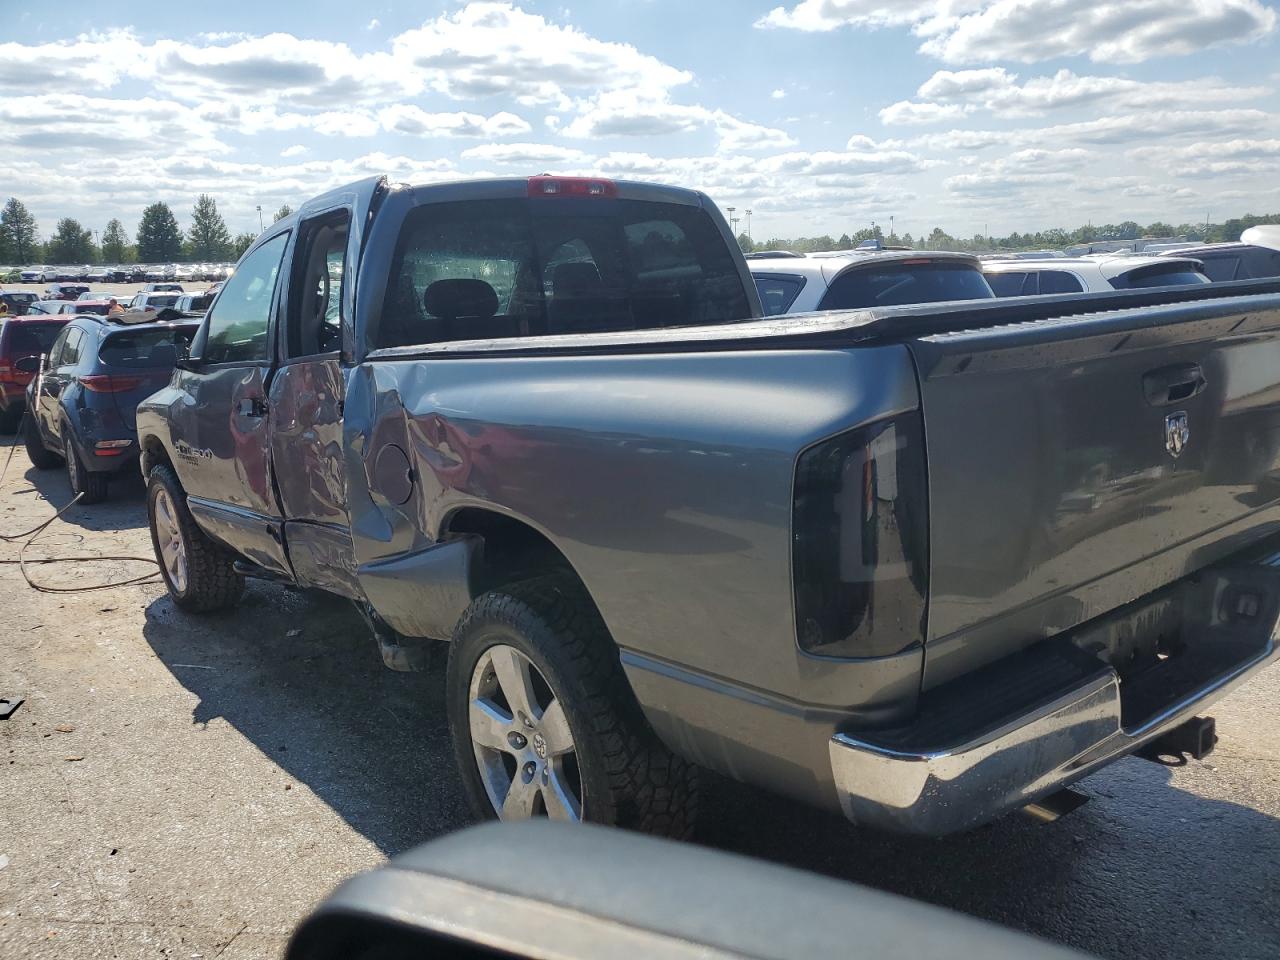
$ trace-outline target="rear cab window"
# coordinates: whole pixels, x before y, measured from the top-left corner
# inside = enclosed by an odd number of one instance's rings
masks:
[[[505,338],[727,323],[751,318],[751,306],[739,265],[712,217],[699,206],[657,201],[585,197],[529,198],[431,203],[416,208],[407,215],[395,250],[380,323],[369,339],[372,348],[417,345],[456,340]]]
[[[971,264],[940,261],[914,262],[903,260],[851,266],[834,279],[819,306],[820,310],[852,309],[961,300],[990,299],[994,297],[992,290],[980,269]]]

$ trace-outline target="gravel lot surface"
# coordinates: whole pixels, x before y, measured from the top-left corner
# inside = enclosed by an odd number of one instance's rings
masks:
[[[385,671],[358,618],[339,600],[256,583],[233,613],[197,619],[178,613],[157,584],[64,595],[35,593],[10,563],[0,567],[7,626],[0,638],[0,696],[26,700],[10,720],[0,722],[0,956],[70,960],[93,957],[250,958],[277,956],[296,921],[340,880],[423,840],[469,823],[450,753],[441,693],[442,669],[408,676]],[[883,837],[761,793],[718,781],[709,791],[698,842],[822,872],[961,910],[1111,958],[1276,958],[1280,952],[1280,677],[1277,668],[1215,708],[1222,743],[1209,761],[1172,769],[1129,758],[1083,782],[1092,803],[1049,827],[1013,817],[965,836],[930,842]],[[27,555],[150,554],[140,482],[130,477],[99,507],[72,508]],[[64,473],[33,471],[20,447],[0,488],[0,535],[28,529],[70,500]],[[41,582],[70,587],[147,572],[146,564],[121,562],[33,568]],[[14,560],[18,544],[0,542],[0,559]]]

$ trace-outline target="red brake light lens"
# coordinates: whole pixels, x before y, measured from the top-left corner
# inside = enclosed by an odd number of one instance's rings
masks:
[[[616,184],[610,180],[594,178],[559,177],[547,176],[530,177],[528,183],[528,197],[593,197],[616,198],[618,193]]]
[[[115,393],[128,392],[138,388],[145,382],[145,378],[138,376],[127,376],[103,374],[80,376],[79,382],[87,390],[97,393]]]

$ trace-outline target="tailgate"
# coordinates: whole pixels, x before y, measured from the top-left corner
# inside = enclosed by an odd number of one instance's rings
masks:
[[[920,337],[910,342],[920,376],[930,480],[931,573],[925,684],[929,688],[1019,648],[1098,616],[1231,554],[1280,528],[1280,297],[1268,295],[1139,308]]]

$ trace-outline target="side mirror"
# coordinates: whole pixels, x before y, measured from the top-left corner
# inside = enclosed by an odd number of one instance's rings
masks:
[[[935,960],[1084,960],[1084,955],[944,909],[807,873],[702,848],[596,827],[534,821],[482,826],[433,841],[343,885],[298,926],[284,960],[393,960],[557,957],[566,960],[594,960],[599,957],[719,958],[723,960],[797,960],[810,957],[929,957]]]
[[[14,369],[20,372],[34,374],[39,373],[42,367],[41,362],[43,358],[39,356],[29,355],[17,359],[13,364]]]

